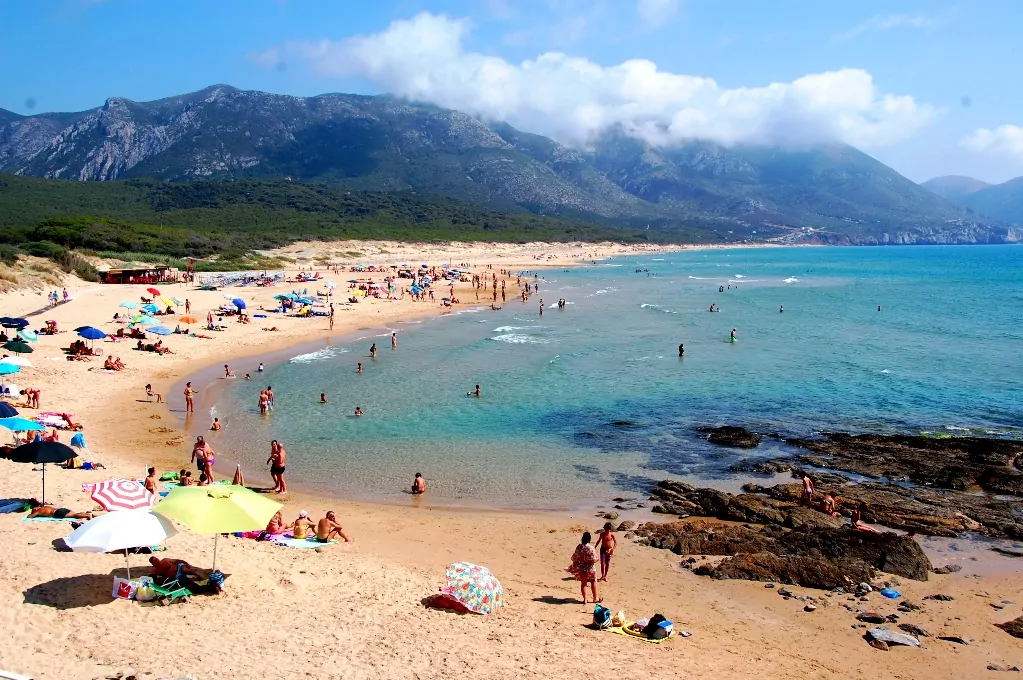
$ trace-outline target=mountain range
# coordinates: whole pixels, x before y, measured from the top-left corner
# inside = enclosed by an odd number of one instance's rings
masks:
[[[1017,225],[1023,225],[1023,177],[1017,177],[1001,184],[993,185],[967,176],[942,176],[927,181],[920,185],[953,202],[997,219]]]
[[[137,177],[173,181],[259,179],[324,184],[354,191],[415,192],[442,196],[492,211],[545,215],[629,228],[698,230],[718,240],[877,244],[1014,242],[1023,240],[1023,230],[936,195],[855,148],[839,143],[796,149],[749,146],[726,147],[697,140],[673,148],[659,148],[619,130],[611,130],[586,149],[572,149],[550,139],[457,112],[380,96],[332,94],[303,98],[219,86],[147,103],[114,97],[92,111],[24,116],[0,109],[0,172],[57,180],[104,181]]]

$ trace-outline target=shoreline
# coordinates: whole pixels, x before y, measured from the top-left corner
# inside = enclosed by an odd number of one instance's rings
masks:
[[[818,610],[811,613],[758,582],[709,580],[681,567],[677,554],[638,545],[621,534],[611,577],[599,588],[607,606],[636,618],[662,613],[693,636],[654,646],[588,628],[594,608],[580,604],[578,584],[563,571],[581,532],[599,527],[605,521],[586,511],[524,511],[336,500],[289,491],[283,516],[290,522],[304,506],[314,518],[333,508],[355,542],[298,551],[249,540],[220,539],[217,562],[229,577],[224,594],[169,606],[148,608],[110,597],[112,575],[124,575],[124,555],[57,552],[66,523],[25,523],[16,515],[0,515],[6,542],[0,585],[0,618],[11,632],[11,643],[0,650],[0,667],[44,680],[92,680],[128,667],[160,677],[190,674],[215,680],[244,677],[406,678],[416,669],[423,678],[564,678],[592,671],[592,658],[600,654],[607,674],[675,678],[683,664],[689,673],[729,679],[763,675],[779,680],[863,677],[970,677],[990,663],[1019,663],[1019,642],[991,625],[1019,616],[1021,605],[995,605],[1006,599],[1023,604],[1023,585],[1017,575],[971,568],[970,554],[949,547],[935,566],[955,560],[964,566],[961,574],[933,575],[928,582],[902,581],[903,598],[924,604],[925,609],[902,620],[924,626],[934,635],[959,635],[972,641],[965,648],[928,637],[924,647],[881,654],[868,648],[843,597],[792,586],[799,597],[814,595]],[[251,327],[235,326],[211,340],[167,336],[168,345],[181,353],[164,357],[129,351],[127,343],[96,345],[125,359],[129,369],[116,375],[88,370],[99,365],[67,362],[54,349],[75,339],[73,332],[42,339],[20,386],[42,387],[42,408],[67,410],[84,423],[93,457],[109,467],[96,472],[55,470],[47,476],[47,498],[75,510],[92,504],[81,485],[118,476],[138,476],[145,462],[176,471],[188,457],[190,430],[182,428],[181,396],[167,391],[197,373],[274,352],[289,354],[304,343],[326,343],[326,319],[288,320],[280,334],[260,332],[256,318]],[[466,560],[489,567],[505,586],[506,608],[486,617],[455,616],[419,605],[442,584],[446,565]],[[53,317],[66,329],[105,318],[121,299],[136,300],[143,287],[94,287],[78,301],[28,316],[34,327]],[[395,322],[421,310],[413,304],[366,303],[347,319],[339,312],[336,337]],[[281,655],[270,664],[263,655],[237,653],[266,642],[268,614],[305,634],[303,653]],[[160,556],[184,559],[203,568],[210,566],[213,537],[181,530]],[[0,460],[7,495],[39,496],[39,475],[29,467]],[[6,298],[8,312],[41,308],[42,293],[25,291]],[[161,388],[170,403],[158,405],[139,398],[147,381]],[[223,301],[221,292],[188,293],[196,310]],[[172,644],[123,645],[123,630],[132,630],[133,639],[174,640]],[[874,597],[868,607],[893,614],[897,603]],[[957,598],[954,603],[922,600],[937,591]],[[444,309],[423,303],[422,316],[435,316]],[[131,557],[133,577],[146,558]],[[197,403],[196,428],[207,416]],[[812,650],[791,641],[814,639]],[[497,257],[475,257],[499,267]],[[284,292],[279,285],[256,295]]]

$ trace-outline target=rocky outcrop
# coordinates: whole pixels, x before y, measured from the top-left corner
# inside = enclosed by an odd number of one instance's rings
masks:
[[[891,533],[871,534],[844,528],[803,529],[794,531],[775,526],[763,527],[720,525],[696,521],[694,522],[646,523],[635,529],[644,544],[657,548],[666,549],[683,556],[698,555],[728,556],[723,562],[697,567],[693,572],[717,578],[738,578],[823,588],[832,588],[871,580],[876,570],[926,582],[932,565],[922,549],[912,538]]]
[[[1023,615],[1013,620],[1002,623],[996,623],[995,625],[1016,638],[1023,638]]]
[[[742,448],[754,448],[760,444],[761,440],[761,436],[742,427],[730,426],[721,426],[719,427],[708,427],[700,428],[700,432],[705,435],[708,442],[718,445]]]
[[[965,490],[1002,477],[991,472],[989,468],[1009,474],[1023,453],[1023,442],[977,437],[934,438],[921,436],[826,433],[822,439],[789,439],[789,443],[811,451],[818,455],[799,455],[793,461],[799,464],[852,473],[897,482],[909,482],[944,489]],[[995,487],[988,490],[1000,492]]]

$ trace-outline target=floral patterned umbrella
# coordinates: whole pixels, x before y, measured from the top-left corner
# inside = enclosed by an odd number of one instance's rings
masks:
[[[441,589],[443,593],[454,599],[471,612],[481,614],[488,614],[503,605],[503,589],[499,581],[487,568],[466,562],[458,562],[450,565],[446,571],[446,585]]]

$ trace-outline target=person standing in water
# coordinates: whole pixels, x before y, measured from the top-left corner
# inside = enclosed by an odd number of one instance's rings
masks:
[[[684,344],[680,343],[679,347],[678,348],[678,352],[680,357],[684,356]]]
[[[542,299],[540,299],[539,304],[539,315],[542,316],[544,307],[544,304]]]
[[[779,312],[782,313],[784,312],[784,307],[782,306],[780,306]]]
[[[376,343],[371,344],[370,352],[370,356],[375,359],[377,356],[377,348]]]
[[[197,391],[192,388],[192,384],[189,380],[186,384],[185,389],[183,393],[185,398],[186,408],[186,413],[194,413],[194,397]]]
[[[397,348],[397,339],[396,332],[392,332],[391,337],[391,346],[392,350],[396,350]]]
[[[734,327],[731,331],[730,337],[730,341],[732,342],[736,342],[737,340],[736,330]]]

